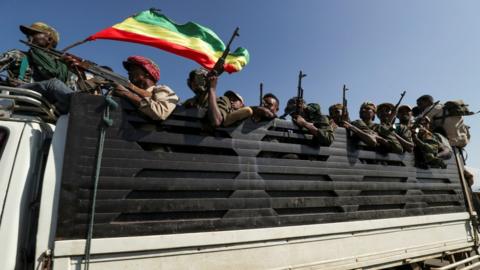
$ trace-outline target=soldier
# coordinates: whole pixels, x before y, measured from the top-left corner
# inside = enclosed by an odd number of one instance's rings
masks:
[[[244,104],[243,98],[237,93],[233,91],[228,91],[222,96],[217,99],[216,90],[218,79],[217,75],[208,77],[209,82],[208,99],[208,116],[210,123],[212,127],[218,127],[222,126],[227,127],[237,122],[245,119],[253,115],[253,111],[250,107],[246,107]]]
[[[452,154],[452,150],[449,144],[447,139],[439,133],[434,133],[431,131],[430,120],[428,116],[419,119],[418,132],[413,133],[412,137],[415,144],[415,150],[417,166],[424,168],[446,168],[446,165],[443,160],[451,159]]]
[[[343,127],[345,119],[342,119],[343,115],[343,105],[339,103],[336,104],[332,105],[329,108],[329,116],[331,124],[334,128],[339,127]]]
[[[266,93],[262,98],[262,106],[260,106],[252,107],[253,111],[253,115],[252,117],[255,122],[266,121],[272,120],[273,119],[277,117],[277,113],[279,109],[279,100],[275,95],[271,93]]]
[[[294,123],[301,128],[306,129],[309,133],[313,135],[315,140],[321,145],[326,146],[330,146],[334,139],[334,132],[329,120],[327,116],[321,114],[320,105],[316,103],[312,103],[305,105],[304,99],[299,99],[295,97],[289,100],[285,109],[285,112],[290,114]]]
[[[140,56],[130,56],[127,60],[123,62],[123,66],[128,72],[129,79],[132,84],[129,90],[120,85],[116,85],[115,92],[116,95],[127,98],[130,101],[142,112],[154,120],[165,120],[174,110],[179,99],[177,95],[166,85],[156,85],[160,78],[160,70],[156,64],[150,59]]]
[[[374,131],[380,136],[376,138],[379,145],[379,150],[386,152],[390,152],[399,154],[403,153],[403,148],[401,144],[397,138],[395,131],[392,124],[392,120],[395,116],[395,105],[388,103],[382,103],[377,106],[377,115],[379,118],[380,124],[374,126]]]
[[[403,149],[408,152],[412,152],[414,148],[414,144],[413,142],[411,129],[412,127],[412,109],[407,105],[403,105],[398,107],[397,112],[397,117],[399,120],[399,124],[396,126],[395,131],[396,132],[398,141],[402,144]]]
[[[350,123],[346,121],[343,122],[345,128],[350,130],[353,132],[353,136],[358,139],[364,142],[367,146],[372,147],[377,147],[377,141],[378,137],[374,130],[376,126],[374,122],[376,110],[376,106],[370,102],[365,102],[361,105],[359,113],[360,119],[354,121]]]
[[[202,67],[191,71],[189,74],[187,81],[187,84],[192,91],[195,95],[195,96],[186,100],[183,104],[184,107],[189,108],[208,108],[208,94],[207,75],[209,71]]]
[[[438,104],[434,105],[434,100],[432,96],[428,95],[423,95],[417,99],[417,105],[420,111],[424,112],[428,111],[427,117],[428,116],[432,122],[431,125],[433,130],[441,133],[447,137],[451,145],[461,148],[465,147],[469,143],[470,137],[469,127],[464,122],[463,116],[475,114],[467,109],[469,105],[465,105],[461,100],[447,102],[444,104]]]
[[[24,52],[17,50],[12,50],[0,56],[0,70],[6,69],[8,74],[8,83],[12,86],[18,86],[36,91],[40,93],[50,102],[55,105],[59,112],[63,114],[68,112],[70,95],[73,91],[70,87],[74,88],[75,83],[74,76],[68,69],[67,65],[61,61],[52,57],[47,53],[39,49],[31,48],[28,52]],[[41,22],[37,22],[29,26],[20,25],[20,29],[27,37],[31,43],[45,49],[56,48],[59,41],[59,34],[53,27]]]

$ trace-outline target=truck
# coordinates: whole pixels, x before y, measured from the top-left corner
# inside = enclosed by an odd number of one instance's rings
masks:
[[[248,119],[233,127],[212,129],[205,123],[203,110],[178,108],[163,122],[149,120],[126,101],[116,98],[79,93],[72,95],[70,114],[58,116],[54,107],[33,91],[1,86],[3,105],[0,115],[0,234],[1,244],[0,269],[311,269],[461,269],[478,269],[478,229],[471,201],[471,191],[462,176],[463,163],[458,157],[447,160],[445,169],[425,169],[416,167],[414,154],[381,153],[353,141],[344,128],[336,128],[334,143],[329,147],[316,145],[309,134],[289,121],[278,119],[258,123]]]

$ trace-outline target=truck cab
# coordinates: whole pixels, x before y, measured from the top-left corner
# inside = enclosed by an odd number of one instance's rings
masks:
[[[0,97],[15,100],[9,113],[0,118],[0,200],[1,211],[0,238],[4,244],[4,252],[0,253],[0,269],[84,269],[87,265],[93,269],[387,269],[404,265],[425,264],[426,260],[454,254],[469,254],[476,250],[478,238],[467,199],[469,189],[462,184],[459,164],[454,159],[448,160],[446,169],[423,169],[415,167],[414,155],[408,154],[382,154],[353,142],[344,128],[336,128],[334,142],[330,147],[315,145],[311,136],[288,121],[277,119],[267,122],[255,123],[249,119],[233,127],[210,130],[203,121],[205,111],[179,108],[164,122],[150,121],[127,102],[115,98],[119,108],[110,107],[104,97],[78,93],[72,96],[70,115],[57,117],[52,107],[30,92],[27,100],[18,90]],[[110,118],[112,125],[105,125],[105,115]],[[94,183],[98,172],[98,186]]]

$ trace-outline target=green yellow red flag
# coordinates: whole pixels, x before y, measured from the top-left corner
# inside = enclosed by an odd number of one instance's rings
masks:
[[[124,21],[90,36],[85,40],[107,39],[139,43],[155,47],[196,61],[205,68],[211,69],[221,56],[226,47],[222,40],[210,29],[193,22],[188,22],[184,24],[177,24],[156,10],[150,9],[128,18]],[[249,62],[249,54],[246,49],[239,47],[233,52],[229,53],[225,61],[224,70],[230,73],[239,71]]]

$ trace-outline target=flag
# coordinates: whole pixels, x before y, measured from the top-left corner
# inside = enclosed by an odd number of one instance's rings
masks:
[[[88,37],[86,40],[90,41],[98,39],[107,39],[139,43],[158,48],[193,60],[208,69],[212,68],[221,56],[226,47],[222,40],[210,29],[193,22],[188,22],[184,24],[177,24],[156,10],[150,9],[128,18],[122,22]],[[239,47],[234,52],[230,52],[225,61],[224,69],[229,73],[240,71],[249,61],[249,54],[246,49]]]

